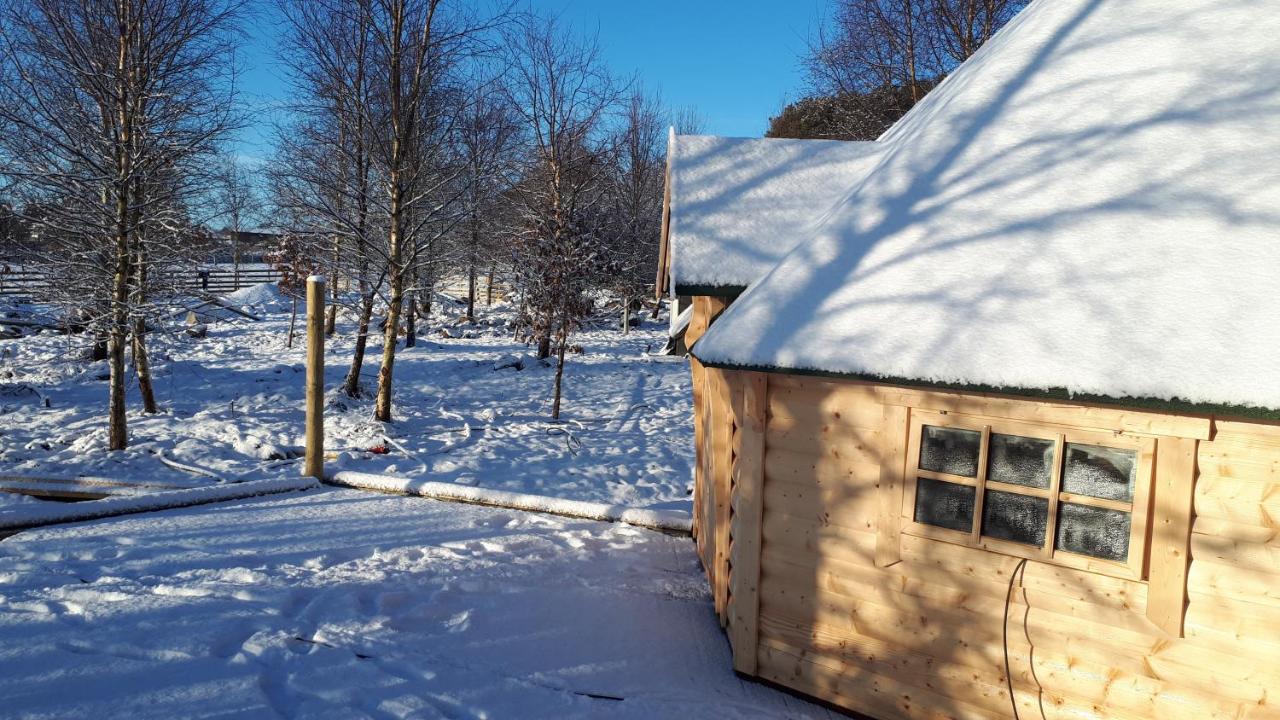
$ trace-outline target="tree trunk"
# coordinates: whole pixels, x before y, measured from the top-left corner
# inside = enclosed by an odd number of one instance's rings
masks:
[[[557,366],[554,387],[554,395],[552,413],[552,420],[558,420],[560,416],[562,389],[562,382],[565,359],[566,346],[567,342],[567,333],[559,337]]]
[[[406,347],[416,347],[416,319],[417,311],[416,292],[411,290],[406,293],[407,309],[405,313],[406,339]]]
[[[132,335],[132,348],[135,374],[137,379],[145,413],[154,414],[158,412],[145,343],[146,323],[144,317],[139,317],[134,320]],[[147,280],[147,265],[141,213],[136,207],[133,211],[133,224],[132,242],[135,247],[132,258],[135,285],[133,289],[136,305],[140,307],[145,307]],[[140,182],[133,188],[140,198],[145,196]]]
[[[291,321],[290,321],[287,339],[287,348],[290,349],[292,348],[295,332],[297,313],[297,297],[292,297]]]
[[[360,395],[359,385],[360,377],[367,345],[369,327],[371,320],[374,297],[374,293],[367,289],[362,298],[352,362],[344,384],[344,393],[349,397],[356,398]]]
[[[240,289],[240,278],[241,252],[239,235],[239,231],[233,231],[233,286],[236,290]]]
[[[476,285],[477,275],[474,263],[471,263],[468,269],[468,291],[466,320],[470,323],[475,323],[475,318],[474,312],[477,286]]]
[[[538,340],[537,359],[545,359],[549,357],[551,352],[551,338],[548,336],[541,336]]]
[[[128,299],[130,268],[130,249],[128,243],[126,222],[127,202],[122,192],[118,203],[121,219],[117,226],[116,268],[113,280],[113,293],[111,305],[111,319],[108,334],[109,394],[108,423],[108,450],[124,450],[127,446],[127,434],[125,404],[125,353],[128,325]]]
[[[335,334],[336,329],[337,295],[336,291],[331,295],[330,304],[326,311],[325,330],[325,335],[330,338]],[[336,284],[336,274],[329,279]]]
[[[331,272],[329,280],[330,286],[330,302],[327,312],[325,324],[325,333],[326,337],[332,337],[336,331],[336,318],[339,295],[338,282],[339,279],[338,274],[337,265],[340,259],[340,244],[338,240],[335,240],[334,255],[334,261],[335,269]]]
[[[495,271],[495,267],[491,265],[488,273],[486,293],[486,306],[492,306],[493,302],[493,288]]]
[[[145,345],[145,321],[142,317],[134,321],[132,348],[135,372],[143,402],[144,412],[148,414],[156,414],[158,410],[152,381],[148,355]]]
[[[390,422],[392,413],[392,390],[395,355],[397,347],[400,318],[403,306],[405,278],[401,244],[402,218],[398,192],[393,190],[390,207],[391,221],[389,240],[389,299],[384,331],[382,362],[380,369],[375,408],[375,419],[382,422]],[[393,188],[398,181],[393,174],[392,182]]]
[[[392,392],[393,374],[401,312],[403,305],[403,275],[393,262],[390,278],[390,296],[385,325],[382,361],[380,370],[375,409],[375,419],[382,422],[390,422],[392,410]]]
[[[629,334],[630,326],[630,300],[628,297],[624,297],[623,304],[622,327],[624,336]]]
[[[434,281],[430,281],[424,289],[425,290],[419,303],[421,317],[429,318],[432,310],[432,299],[434,295]]]

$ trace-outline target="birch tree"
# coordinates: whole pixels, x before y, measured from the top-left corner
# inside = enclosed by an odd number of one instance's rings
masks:
[[[506,191],[511,187],[516,166],[516,143],[518,129],[513,111],[499,92],[494,80],[475,83],[476,89],[470,101],[466,103],[459,121],[458,139],[460,159],[463,164],[463,201],[465,217],[462,231],[456,234],[459,247],[458,258],[467,278],[467,322],[474,322],[478,275],[482,267],[488,268],[488,281],[491,287],[500,249],[496,241],[499,234],[498,226]]]
[[[224,224],[232,259],[234,284],[238,289],[242,260],[242,234],[262,209],[260,194],[243,162],[232,154],[225,154],[220,157],[212,175],[215,212]]]
[[[459,99],[456,73],[466,60],[486,50],[486,34],[501,23],[505,14],[481,18],[465,3],[440,0],[375,0],[373,17],[374,61],[380,83],[380,113],[376,116],[373,159],[380,173],[380,200],[387,223],[386,243],[382,246],[386,270],[387,308],[374,415],[378,421],[391,422],[394,366],[407,291],[414,290],[409,281],[415,269],[431,268],[432,252],[461,217],[458,209],[460,164],[453,152]]]
[[[277,158],[272,170],[273,198],[296,226],[330,238],[331,248],[326,264],[333,301],[325,329],[335,331],[340,277],[350,278],[358,290],[356,334],[352,358],[342,390],[351,398],[361,394],[360,382],[377,288],[384,273],[375,249],[383,234],[384,223],[374,216],[373,194],[372,126],[377,94],[372,64],[374,0],[282,0],[281,7],[289,25],[282,59],[290,70],[294,94],[291,106],[296,118],[277,132]]]
[[[510,103],[521,120],[523,138],[528,148],[528,163],[514,197],[518,205],[517,213],[515,273],[532,317],[533,330],[544,358],[553,346],[557,357],[551,418],[560,416],[565,353],[569,338],[591,307],[588,293],[597,282],[603,261],[602,234],[607,217],[607,177],[609,170],[606,121],[619,96],[616,84],[602,61],[597,41],[573,36],[554,19],[532,18],[509,32],[506,39],[512,70],[508,88]]]
[[[660,101],[637,87],[626,100],[623,110],[623,119],[615,146],[614,170],[611,179],[611,194],[615,221],[609,237],[607,268],[602,280],[622,302],[621,324],[624,334],[629,332],[632,306],[652,283],[652,270],[657,264],[665,171],[665,130],[662,120],[665,114]]]
[[[51,267],[62,267],[75,284],[56,286],[63,300],[86,308],[89,323],[106,335],[109,376],[107,445],[112,451],[127,447],[125,403],[125,354],[134,317],[142,310],[146,266],[154,259],[154,245],[179,230],[174,219],[200,190],[194,180],[213,157],[218,142],[233,126],[232,54],[239,4],[230,0],[0,0],[0,122],[7,127],[0,139],[5,174],[14,179],[28,207],[39,207],[41,232],[60,239],[65,253],[51,253],[40,260]]]

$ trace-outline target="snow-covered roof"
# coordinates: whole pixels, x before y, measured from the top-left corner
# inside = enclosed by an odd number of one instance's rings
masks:
[[[726,311],[693,350],[710,364],[1095,395],[1280,409],[1280,19],[1272,0],[1036,0],[882,138],[886,150],[879,164],[824,223]]]
[[[736,293],[765,274],[798,242],[807,237],[820,219],[873,164],[880,151],[879,143],[809,140],[729,138],[672,134],[669,141],[669,210],[668,247],[671,286],[685,294]]]

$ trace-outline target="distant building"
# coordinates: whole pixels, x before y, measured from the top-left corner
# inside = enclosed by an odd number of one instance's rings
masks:
[[[279,244],[281,237],[279,233],[259,230],[235,231],[224,229],[218,233],[222,241],[220,249],[212,262],[229,263],[238,262],[242,264],[260,263],[264,262],[264,256]]]

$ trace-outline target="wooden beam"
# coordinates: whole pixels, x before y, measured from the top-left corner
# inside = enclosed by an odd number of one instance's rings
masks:
[[[876,556],[876,564],[881,567],[893,565],[901,560],[900,544],[903,494],[909,427],[909,408],[897,405],[884,405],[879,442],[881,456],[879,481],[877,485],[878,504]]]
[[[1182,637],[1187,598],[1187,582],[1198,442],[1194,439],[1176,438],[1157,439],[1154,496],[1154,521],[1152,527],[1147,612],[1148,619],[1172,637]]]
[[[757,670],[759,627],[759,587],[762,546],[761,539],[763,518],[764,462],[768,375],[761,373],[741,373],[740,378],[743,397],[736,460],[734,464],[735,509],[730,550],[732,610],[729,625],[729,634],[733,655],[734,670],[753,676]]]
[[[671,196],[672,167],[675,148],[675,135],[673,127],[669,132],[669,143],[664,180],[664,190],[662,208],[659,255],[657,273],[655,281],[655,299],[661,300],[669,287],[670,244]]]
[[[921,389],[895,386],[877,386],[881,404],[906,406],[919,410],[941,411],[1113,432],[1117,430],[1133,434],[1192,438],[1209,440],[1211,420],[1208,416],[1176,415],[1093,404],[1031,398],[1021,398],[983,393]]]

